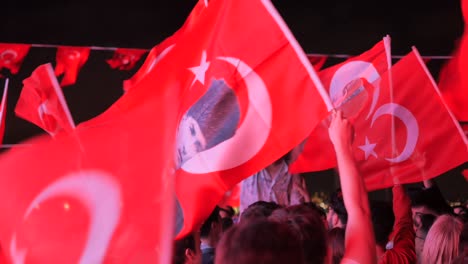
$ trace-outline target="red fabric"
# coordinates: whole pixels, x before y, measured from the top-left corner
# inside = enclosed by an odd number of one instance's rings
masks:
[[[223,208],[225,208],[228,206],[230,206],[234,208],[238,208],[240,205],[240,191],[241,185],[242,184],[238,183],[230,190],[225,193],[221,201],[218,205],[219,206]]]
[[[204,0],[199,0],[187,19],[181,28],[171,36],[167,38],[162,42],[151,49],[143,64],[135,74],[129,79],[123,82],[123,88],[124,92],[128,91],[133,87],[147,75],[155,66],[161,60],[172,50],[177,42],[180,35],[185,31],[189,30],[194,25],[198,18],[202,13],[205,8]]]
[[[322,57],[321,55],[319,56],[309,55],[307,56],[310,62],[314,67],[315,70],[317,71],[321,70],[325,63],[328,57],[324,55]]]
[[[56,76],[64,75],[60,83],[62,87],[75,84],[78,74],[81,69],[88,59],[91,49],[88,47],[80,47],[60,46],[57,50],[56,59],[56,63],[55,72]]]
[[[385,251],[385,252],[381,258],[379,258],[379,263],[387,263],[391,264],[396,263],[400,264],[407,263],[416,263],[415,240],[415,232],[413,228],[411,205],[410,200],[402,185],[396,185],[392,188],[393,194],[393,208],[395,219],[392,233],[389,240],[393,242],[393,248]]]
[[[463,175],[466,180],[468,181],[468,169],[464,169],[462,172]]]
[[[17,74],[24,59],[28,53],[31,46],[30,44],[18,44],[0,43],[0,70],[4,68],[9,69],[12,74]]]
[[[235,97],[226,97],[206,105],[205,111],[196,111],[196,113],[209,113],[207,123],[216,127],[216,121],[226,122],[235,134],[225,139],[215,142],[222,133],[211,133],[226,128],[223,126],[206,132],[206,143],[200,144],[200,150],[177,170],[176,192],[181,208],[180,216],[184,224],[178,235],[179,237],[197,229],[220,201],[225,193],[244,178],[249,176],[270,164],[303,141],[313,128],[326,114],[326,107],[310,76],[311,66],[302,50],[295,50],[285,34],[291,34],[287,29],[283,32],[261,1],[235,0],[237,1],[209,1],[209,8],[205,9],[189,29],[178,35],[177,43],[165,59],[158,62],[141,82],[154,78],[159,81],[152,84],[152,89],[182,89],[184,96],[180,99],[179,118],[187,116],[190,109],[194,109],[197,102],[206,96],[210,96],[219,89],[230,91]],[[117,117],[119,112],[142,103],[146,100],[139,82],[107,111],[98,117],[85,123],[84,126],[97,126]],[[178,155],[184,152],[182,143],[191,139],[179,135]],[[238,115],[236,119],[234,110],[224,113],[223,105],[231,106],[230,102],[237,107]],[[160,80],[172,78],[174,83],[168,85],[160,84]],[[227,117],[233,114],[233,119],[219,119],[218,112]],[[209,106],[217,107],[219,111],[208,111]],[[137,96],[141,96],[140,101],[132,100]],[[288,71],[284,71],[284,65],[288,65]],[[206,69],[205,74],[199,72]]]
[[[372,48],[358,56],[354,56],[344,62],[325,69],[318,73],[325,87],[330,93],[332,85],[337,88],[342,88],[338,87],[341,82],[344,87],[351,80],[362,78],[367,79],[371,82],[377,77],[369,75],[371,66],[375,68],[379,76],[388,70],[388,66],[384,39],[373,46]],[[290,167],[291,173],[298,173],[324,170],[332,168],[336,166],[336,159],[334,149],[328,135],[328,120],[323,120],[315,129],[309,137],[302,152],[294,163]],[[357,112],[349,109],[345,107],[360,104],[361,102],[354,103],[351,100],[351,103],[345,104],[341,107],[346,115],[351,112]],[[362,67],[363,63],[356,66],[349,66],[356,62],[371,63],[373,64]],[[331,83],[334,77],[334,84]],[[358,114],[356,113],[352,117]],[[341,71],[337,74],[335,73]]]
[[[452,117],[443,103],[433,80],[424,64],[419,62],[417,54],[413,51],[396,63],[392,68],[394,107],[393,111],[383,111],[391,107],[389,89],[384,86],[388,84],[389,72],[383,75],[381,83],[384,84],[380,93],[380,97],[375,111],[367,121],[356,123],[356,138],[354,144],[357,162],[363,175],[365,175],[365,182],[368,190],[390,187],[395,183],[411,183],[418,182],[438,176],[447,171],[460,165],[468,160],[467,144],[464,140],[461,130],[457,123]],[[396,154],[392,154],[391,140],[390,117],[391,112],[395,113],[395,134]],[[362,148],[366,138],[371,143],[376,144],[374,150],[375,155],[369,155],[367,159]],[[440,155],[441,149],[452,155]]]
[[[67,105],[61,89],[54,74],[51,64],[49,63],[38,66],[29,77],[23,80],[23,87],[19,98],[15,108],[16,115],[38,126],[53,136],[62,131],[71,132],[74,128],[74,123],[72,119]]]
[[[159,100],[164,97],[146,93],[147,104],[122,114],[119,119],[101,126],[79,129],[73,134],[59,134],[54,140],[44,136],[25,142],[31,146],[15,148],[0,156],[0,208],[9,214],[0,214],[0,243],[11,263],[18,263],[23,255],[26,263],[170,263],[171,251],[169,247],[173,240],[172,225],[173,191],[171,182],[173,178],[172,169],[176,112],[174,100]],[[177,98],[178,93],[167,93],[168,98]],[[154,117],[158,122],[147,122]],[[89,245],[89,252],[84,250]]]
[[[3,143],[3,139],[5,130],[5,124],[7,105],[7,100],[8,88],[8,84],[6,84],[3,92],[3,96],[1,101],[0,110],[0,144]]]
[[[125,70],[131,70],[140,59],[147,51],[143,49],[135,49],[120,48],[116,49],[112,58],[105,61],[110,65],[110,67],[114,69]]]
[[[464,25],[465,29],[460,41],[456,46],[453,52],[451,59],[447,61],[440,71],[438,85],[444,99],[452,112],[459,121],[468,121],[468,73],[467,75],[468,63],[468,1],[464,0],[461,0],[462,11],[464,19]]]

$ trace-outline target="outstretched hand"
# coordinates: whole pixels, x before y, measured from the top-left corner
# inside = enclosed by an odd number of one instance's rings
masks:
[[[332,119],[328,130],[330,139],[335,147],[335,149],[340,148],[346,148],[351,146],[353,140],[353,136],[354,132],[351,123],[347,119],[343,117],[343,113],[340,109],[336,111],[332,112]]]

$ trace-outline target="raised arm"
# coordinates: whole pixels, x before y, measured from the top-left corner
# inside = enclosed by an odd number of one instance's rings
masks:
[[[348,120],[344,119],[340,110],[332,114],[332,120],[329,129],[329,135],[335,149],[337,160],[343,198],[348,214],[348,220],[345,233],[345,251],[342,263],[349,263],[353,262],[364,263],[377,263],[375,242],[370,214],[368,198],[363,179],[360,175],[353,156],[352,146],[353,130],[351,125]]]

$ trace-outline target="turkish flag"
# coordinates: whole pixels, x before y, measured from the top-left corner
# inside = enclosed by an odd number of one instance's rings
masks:
[[[414,183],[433,178],[468,161],[468,142],[461,128],[445,104],[436,85],[417,50],[413,48],[411,52],[395,64],[390,71],[382,76],[382,87],[375,108],[371,108],[370,104],[365,105],[365,109],[371,109],[369,117],[355,122],[356,137],[354,142],[355,156],[364,179],[368,190],[372,190],[390,187],[396,183],[401,184]],[[391,101],[391,90],[388,86],[388,78],[393,79],[393,101]],[[445,153],[450,153],[450,155],[441,155],[441,149]]]
[[[188,17],[183,25],[179,30],[159,44],[153,47],[150,51],[143,64],[133,76],[129,79],[123,82],[123,88],[124,92],[125,92],[132,88],[151,71],[152,71],[156,64],[161,60],[173,49],[177,42],[180,35],[182,35],[185,31],[190,30],[192,26],[196,23],[197,19],[202,13],[206,6],[204,0],[199,0]]]
[[[17,74],[24,59],[28,53],[31,46],[30,44],[26,44],[4,43],[0,43],[0,70],[4,68],[9,69],[12,74]]]
[[[177,35],[177,42],[170,52],[161,60],[131,89],[103,114],[79,126],[86,127],[100,126],[118,118],[119,113],[146,103],[145,89],[162,90],[181,90],[176,151],[173,156],[177,157],[177,167],[175,187],[178,207],[178,224],[176,228],[177,236],[181,237],[199,228],[225,193],[242,180],[277,160],[304,140],[318,123],[326,116],[328,109],[324,100],[328,99],[325,92],[317,89],[321,85],[315,72],[306,55],[269,1],[224,0],[210,1],[189,28]],[[155,80],[150,87],[142,86],[141,82]],[[160,83],[172,78],[172,84]],[[148,120],[158,120],[151,116]]]
[[[7,104],[8,85],[9,79],[6,79],[5,82],[2,100],[1,99],[0,112],[0,145],[3,141],[3,140],[5,129],[6,110]]]
[[[115,50],[115,51],[112,58],[107,60],[106,60],[112,69],[127,70],[131,70],[140,59],[147,51],[148,50],[142,49],[135,49],[119,48]]]
[[[178,167],[175,188],[184,223],[178,233],[178,238],[198,228],[220,201],[224,194],[245,178],[257,172],[278,159],[303,141],[312,130],[327,114],[326,95],[318,90],[315,82],[318,78],[306,55],[269,1],[225,0],[211,2],[188,33],[179,38],[176,45],[163,63],[170,64],[179,69],[178,79],[184,82],[185,91],[181,106],[181,116],[177,136],[177,160]],[[170,56],[177,52],[178,57]]]
[[[316,71],[317,71],[321,70],[325,63],[328,57],[329,56],[323,55],[310,55],[308,54],[307,56],[310,62],[313,66]]]
[[[335,107],[341,109],[346,117],[352,119],[356,118],[362,111],[362,106],[365,100],[370,100],[371,95],[358,84],[362,84],[373,87],[377,95],[380,90],[380,84],[379,82],[381,75],[387,71],[389,67],[389,61],[391,57],[389,47],[390,38],[387,36],[368,50],[358,56],[355,56],[341,63],[325,69],[319,72],[319,76],[327,90]],[[326,170],[336,166],[336,157],[333,146],[328,135],[328,119],[321,122],[308,137],[303,150],[294,163],[290,167],[291,173],[297,173]]]
[[[63,77],[60,83],[62,87],[65,86],[71,85],[75,83],[79,72],[88,59],[91,49],[88,47],[79,47],[63,46],[59,46],[57,49],[56,60],[55,75],[59,76],[63,74]]]
[[[47,136],[41,136],[25,142],[29,147],[16,147],[0,155],[0,209],[7,213],[0,214],[0,244],[10,263],[170,263],[172,254],[173,228],[173,154],[177,107],[174,102],[179,94],[166,89],[167,95],[146,94],[147,104],[122,114],[119,119],[93,128],[79,128],[72,134],[59,133],[54,140]],[[162,100],[166,96],[172,100]]]
[[[54,136],[61,131],[72,132],[75,127],[75,125],[62,92],[52,68],[51,64],[47,63],[39,66],[32,72],[31,76],[23,80],[23,87],[19,98],[15,108],[16,115],[36,125],[44,130],[51,135]]]
[[[468,49],[468,40],[464,39],[468,37],[464,36],[461,43],[456,48],[452,55],[452,58],[447,61],[442,67],[439,73],[438,86],[445,101],[455,116],[460,121],[468,121],[468,101],[467,97],[468,93],[468,87],[464,83],[468,84],[468,81],[463,79],[467,78],[463,67],[467,67],[468,65],[464,65],[464,60],[468,60],[468,52],[462,51],[462,49]],[[461,56],[466,53],[466,58]]]

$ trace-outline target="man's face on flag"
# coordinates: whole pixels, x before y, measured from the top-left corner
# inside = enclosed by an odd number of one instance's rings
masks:
[[[198,123],[195,119],[190,116],[185,115],[182,119],[179,128],[178,138],[177,140],[179,143],[177,149],[177,160],[179,165],[183,164],[184,162],[203,150],[205,149],[206,145],[206,141]]]
[[[233,90],[226,84],[224,80],[212,80],[208,89],[199,100],[192,105],[183,116],[180,122],[177,133],[177,140],[176,167],[179,168],[186,162],[199,153],[212,148],[234,136],[238,124],[240,119],[240,107],[236,96]]]

